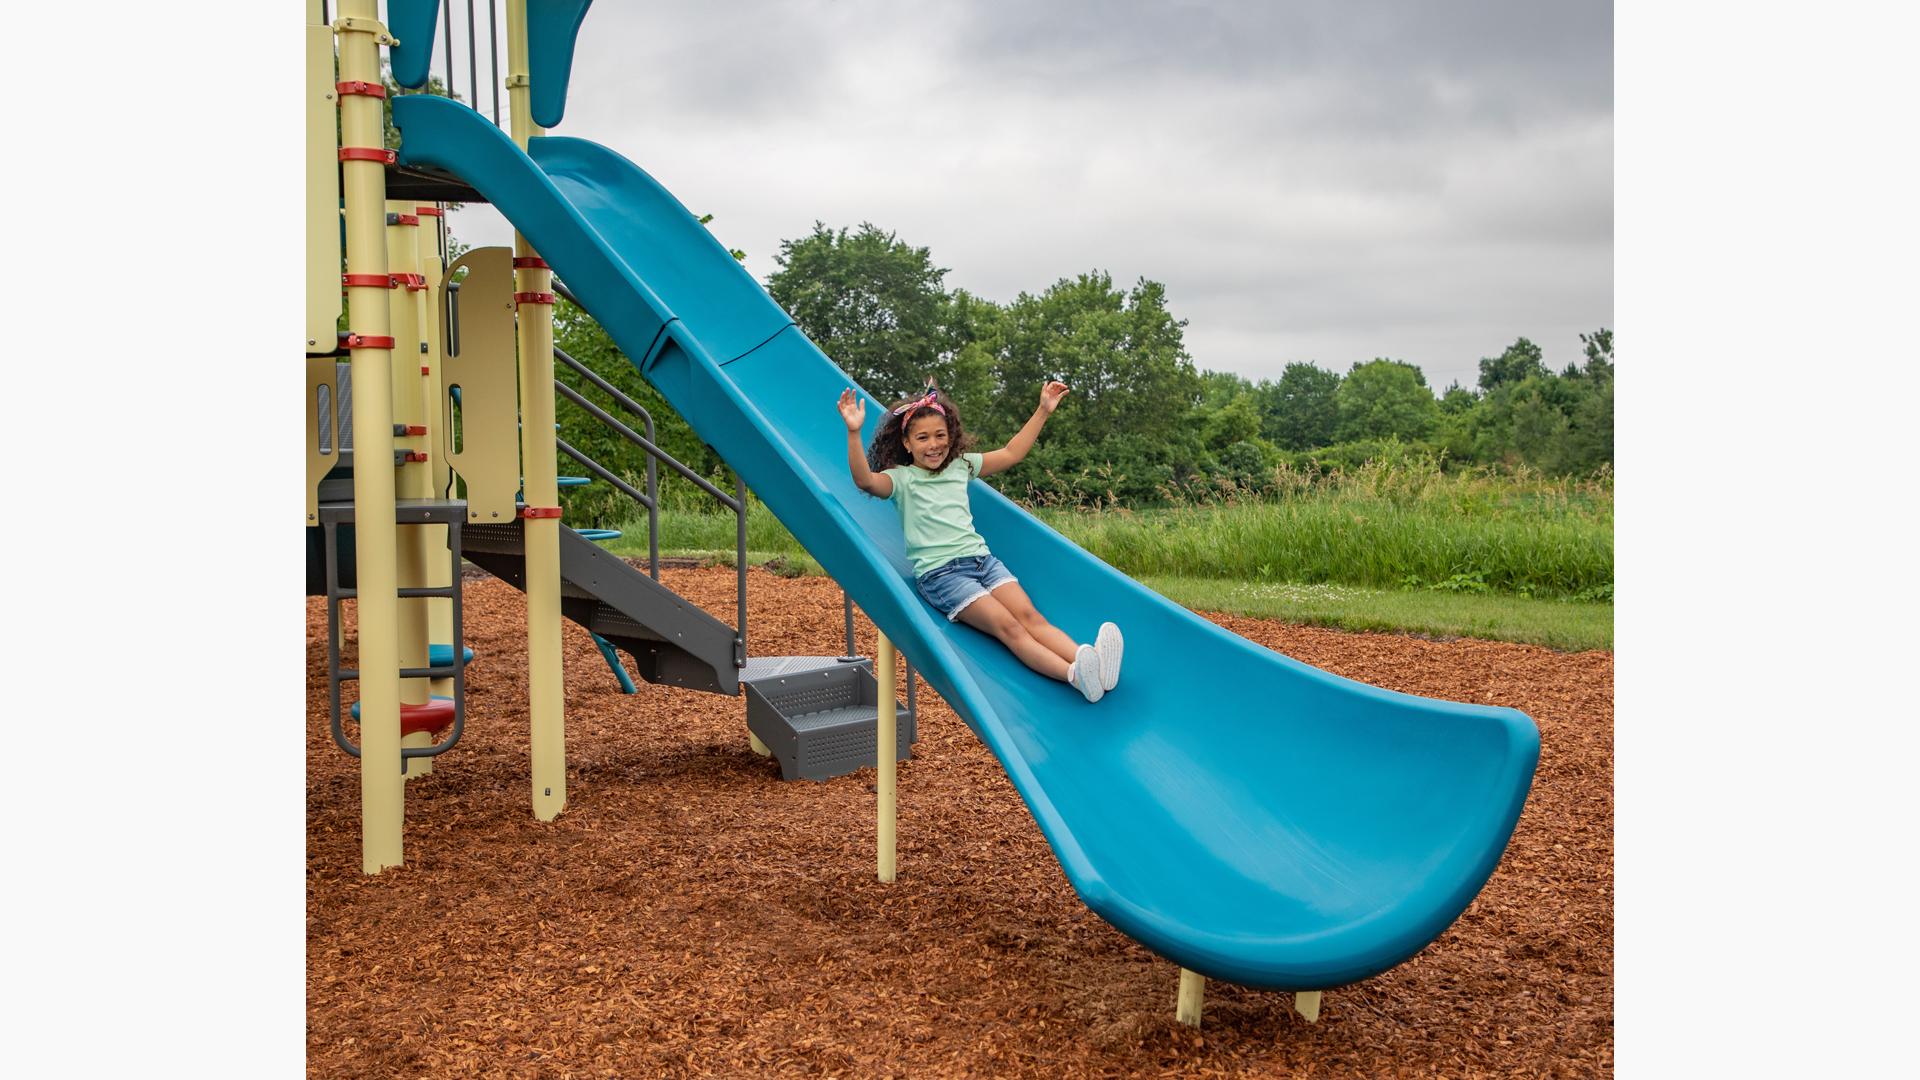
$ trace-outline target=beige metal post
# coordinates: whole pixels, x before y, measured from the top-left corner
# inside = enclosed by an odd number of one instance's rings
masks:
[[[1308,1023],[1316,1023],[1320,1014],[1322,991],[1301,991],[1294,994],[1294,1007]]]
[[[1204,977],[1192,971],[1181,968],[1176,1008],[1176,1018],[1179,1023],[1194,1027],[1201,1027],[1205,981]]]
[[[370,874],[403,863],[404,784],[400,758],[396,556],[391,383],[392,359],[388,289],[383,279],[380,285],[358,284],[348,287],[348,311],[352,350],[355,533],[356,541],[363,871]],[[380,99],[360,92],[341,95],[341,112],[347,272],[351,280],[370,281],[388,275],[384,217],[384,126]],[[381,85],[376,0],[341,0],[338,33],[342,83]]]
[[[878,717],[876,737],[878,765],[878,879],[883,882],[893,882],[896,877],[896,804],[897,738],[895,648],[884,633],[879,633],[875,662],[878,681]]]
[[[525,583],[528,618],[530,746],[533,808],[537,820],[551,821],[566,807],[566,769],[558,533],[559,523],[555,423],[551,274],[525,237],[515,231],[515,249],[520,385],[524,519]],[[531,120],[526,10],[526,0],[507,0],[508,78],[512,139],[524,150],[541,129]]]

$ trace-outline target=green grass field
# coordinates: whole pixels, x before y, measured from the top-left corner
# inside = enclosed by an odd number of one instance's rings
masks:
[[[1275,494],[1247,498],[1228,491],[1217,499],[1147,510],[1038,509],[1037,516],[1077,544],[1176,602],[1192,608],[1355,630],[1379,630],[1524,642],[1571,650],[1612,648],[1612,477],[1575,480],[1473,473],[1444,475],[1433,463],[1402,463],[1329,476],[1282,475]],[[731,562],[736,542],[733,515],[668,510],[660,514],[662,552]],[[777,559],[783,573],[820,573],[819,567],[764,505],[754,502],[748,517],[749,562],[760,565]],[[621,555],[645,557],[646,525],[644,517],[621,523],[627,534],[607,546]]]
[[[1612,603],[1550,600],[1514,596],[1440,592],[1425,590],[1378,590],[1349,585],[1233,582],[1214,578],[1148,577],[1137,579],[1173,601],[1191,609],[1218,612],[1354,631],[1377,631],[1449,637],[1468,637],[1541,645],[1565,651],[1612,650],[1613,610]]]

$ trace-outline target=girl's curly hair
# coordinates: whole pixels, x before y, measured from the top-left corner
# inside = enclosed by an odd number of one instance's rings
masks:
[[[948,457],[935,472],[940,471],[974,446],[974,437],[964,431],[958,409],[954,402],[929,379],[924,393],[920,396],[897,401],[888,407],[887,414],[868,450],[867,458],[870,468],[877,472],[900,465],[910,464],[913,460],[904,445],[905,434],[913,420],[926,416],[944,417],[948,437]]]

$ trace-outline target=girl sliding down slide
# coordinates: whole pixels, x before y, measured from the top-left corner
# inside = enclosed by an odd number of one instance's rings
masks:
[[[956,405],[929,380],[924,396],[894,405],[864,454],[858,438],[866,416],[866,403],[851,387],[841,394],[837,406],[848,430],[848,462],[855,484],[865,492],[895,502],[920,595],[951,621],[960,621],[995,637],[1032,670],[1075,686],[1089,702],[1096,702],[1118,683],[1124,640],[1113,622],[1102,623],[1092,646],[1078,643],[1044,619],[1011,572],[993,555],[974,528],[968,495],[970,479],[1007,470],[1023,459],[1069,387],[1058,381],[1046,383],[1033,416],[1005,447],[982,454],[967,452],[973,441],[963,430]]]

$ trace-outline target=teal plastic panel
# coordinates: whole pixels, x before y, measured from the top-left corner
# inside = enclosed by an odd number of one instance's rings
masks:
[[[563,116],[578,33],[592,0],[529,0],[527,9],[531,116],[543,129],[560,125]]]
[[[833,402],[852,381],[779,313],[762,289],[672,197],[619,155],[577,140],[536,139],[529,159],[489,125],[455,119],[465,108],[416,97],[394,103],[404,161],[427,162],[461,175],[521,229],[674,408],[741,476],[950,704],[1001,762],[1080,898],[1100,917],[1156,953],[1210,978],[1286,990],[1323,990],[1377,974],[1415,955],[1461,914],[1493,872],[1520,817],[1540,750],[1536,726],[1516,710],[1419,698],[1343,679],[1237,637],[1126,578],[976,480],[972,492],[975,525],[1052,621],[1077,640],[1091,640],[1101,620],[1118,622],[1128,638],[1121,684],[1097,704],[1027,669],[994,639],[942,617],[917,596],[893,507],[855,489],[846,471],[845,432]],[[868,397],[868,438],[880,421],[880,404]]]
[[[398,85],[416,90],[428,81],[433,46],[441,7],[437,0],[387,0],[388,30],[401,44],[389,49],[392,74]]]

